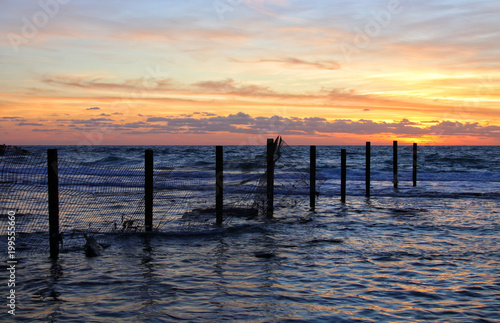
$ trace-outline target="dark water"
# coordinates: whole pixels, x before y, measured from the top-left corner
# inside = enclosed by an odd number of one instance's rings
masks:
[[[419,147],[419,183],[415,189],[411,184],[411,147],[400,147],[400,189],[392,188],[392,147],[372,147],[373,190],[371,199],[364,198],[364,147],[348,147],[348,197],[345,205],[339,201],[340,147],[318,147],[318,167],[325,179],[314,213],[306,203],[291,207],[276,208],[273,220],[260,218],[202,231],[117,234],[107,234],[107,247],[102,256],[89,258],[78,248],[63,251],[57,261],[50,260],[45,252],[20,258],[16,272],[16,320],[63,322],[165,322],[180,321],[211,322],[232,321],[249,322],[426,322],[500,322],[500,194],[500,147]],[[141,165],[143,147],[91,147],[85,152],[60,147],[60,155],[79,159],[88,165],[125,163]],[[213,147],[155,147],[155,160],[159,166],[174,154],[177,162],[212,171]],[[227,156],[248,156],[235,146],[225,149]],[[307,159],[308,147],[293,147],[296,155]],[[0,317],[3,321],[12,319],[5,302]],[[3,295],[8,296],[8,272],[4,270]],[[4,235],[0,247],[7,251],[6,239]],[[262,147],[246,147],[253,153]]]

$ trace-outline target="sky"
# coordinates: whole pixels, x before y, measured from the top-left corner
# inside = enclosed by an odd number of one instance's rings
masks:
[[[417,143],[425,145],[500,145],[500,1],[443,0],[428,1],[406,0],[217,0],[151,1],[42,0],[31,1],[1,0],[0,12],[0,143],[20,145],[215,145],[264,144],[266,139],[280,134],[288,144],[361,145],[368,141],[375,145],[391,144],[394,139],[403,144]]]

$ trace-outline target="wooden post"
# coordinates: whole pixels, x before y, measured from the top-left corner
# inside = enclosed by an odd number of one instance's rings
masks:
[[[222,225],[223,221],[223,146],[216,146],[216,171],[215,169],[216,175],[216,225]]]
[[[346,149],[342,149],[341,152],[341,202],[344,203],[346,202]]]
[[[153,150],[147,149],[145,152],[145,212],[145,231],[152,231],[153,225],[153,163]]]
[[[310,146],[310,207],[313,211],[315,209],[316,193],[316,146]]]
[[[365,152],[366,158],[365,178],[366,190],[365,188],[366,196],[366,197],[370,197],[371,193],[370,191],[371,189],[371,144],[370,142],[366,142],[366,154]]]
[[[416,187],[417,185],[417,143],[413,143],[413,186]]]
[[[59,243],[60,239],[59,226],[59,209],[58,174],[58,160],[57,149],[47,149],[48,175],[48,200],[49,222],[49,235],[50,257],[53,258],[58,258],[59,252]]]
[[[275,148],[274,144],[274,140],[271,138],[267,140],[267,214],[267,218],[273,218],[274,202],[274,152]]]
[[[397,141],[393,141],[393,180],[394,188],[398,188],[398,145]]]

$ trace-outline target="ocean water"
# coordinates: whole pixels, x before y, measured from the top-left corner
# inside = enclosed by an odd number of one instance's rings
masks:
[[[395,189],[392,182],[392,147],[372,146],[372,185],[370,198],[365,198],[365,146],[319,146],[317,160],[320,188],[315,210],[309,210],[308,188],[300,182],[285,194],[296,203],[278,203],[272,219],[260,217],[229,222],[218,228],[211,221],[192,230],[177,230],[175,220],[155,233],[134,232],[124,233],[107,232],[95,237],[106,242],[104,253],[97,257],[86,257],[81,246],[63,249],[57,260],[49,259],[46,248],[33,253],[18,254],[15,276],[16,317],[8,313],[7,237],[4,224],[0,245],[4,259],[2,272],[4,303],[0,320],[56,322],[421,322],[500,322],[500,147],[441,147],[419,146],[417,187],[412,186],[412,147],[399,146],[399,188]],[[186,208],[200,206],[213,194],[215,149],[207,146],[154,146],[155,167],[167,170],[175,164],[185,178],[166,190],[188,191]],[[80,172],[95,167],[142,167],[145,147],[113,146],[77,147],[59,147],[59,158],[73,161]],[[225,170],[228,181],[254,177],[265,169],[259,158],[265,155],[265,147],[247,146],[224,146],[225,158],[234,167]],[[278,163],[294,165],[294,174],[308,176],[308,146],[287,147]],[[347,202],[340,203],[340,151],[344,147],[347,151]],[[126,209],[129,199],[117,197],[113,207]],[[117,186],[135,186],[135,181],[109,179]],[[47,147],[24,147],[36,153],[45,154]],[[3,204],[22,203],[2,194]],[[228,198],[235,198],[239,191],[229,185]],[[17,237],[21,240],[41,234],[33,232]],[[90,205],[79,205],[76,209],[81,210]],[[1,221],[7,222],[6,214],[2,214]],[[178,209],[181,218],[186,209]],[[17,231],[23,223],[20,216]]]

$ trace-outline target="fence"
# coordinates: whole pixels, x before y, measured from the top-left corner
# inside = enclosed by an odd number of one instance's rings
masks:
[[[45,155],[15,155],[2,158],[0,193],[2,216],[12,213],[16,215],[17,235],[22,236],[16,250],[32,252],[49,249],[52,257],[57,257],[61,249],[68,250],[81,248],[85,243],[84,235],[100,235],[103,242],[107,234],[156,231],[171,232],[203,230],[259,217],[272,218],[275,207],[289,207],[306,202],[296,194],[309,195],[309,207],[315,209],[319,189],[326,179],[322,174],[316,172],[316,146],[310,146],[309,160],[295,156],[282,138],[268,139],[265,153],[244,158],[225,159],[223,146],[215,147],[216,155],[211,174],[197,168],[184,165],[154,166],[154,151],[149,149],[145,151],[143,167],[133,166],[97,166],[58,158],[57,150],[51,149]],[[341,201],[346,202],[346,149],[341,150]],[[370,142],[366,143],[366,196],[370,196]],[[394,188],[398,186],[397,159],[397,142],[393,143]],[[413,184],[416,185],[417,147],[413,145]],[[0,226],[0,235],[7,234],[6,220]],[[235,173],[235,169],[246,170]]]
[[[132,232],[160,231],[164,232],[197,231],[230,224],[261,216],[271,218],[275,206],[293,205],[299,203],[294,193],[309,190],[309,172],[301,168],[308,163],[291,154],[288,146],[280,137],[268,140],[267,153],[235,159],[223,159],[223,146],[216,147],[215,175],[193,166],[188,168],[184,165],[154,166],[153,150],[145,150],[144,167],[132,166],[99,166],[58,158],[56,150],[48,150],[46,156],[33,154],[6,156],[1,159],[0,195],[2,217],[13,212],[16,216],[17,235],[22,236],[15,248],[19,252],[36,252],[49,249],[51,256],[56,257],[61,250],[71,250],[81,248],[85,243],[84,235],[100,235],[100,242],[105,242],[107,234],[126,234]],[[6,220],[0,224],[0,235],[7,234]],[[322,182],[322,177],[318,176],[318,188]]]

